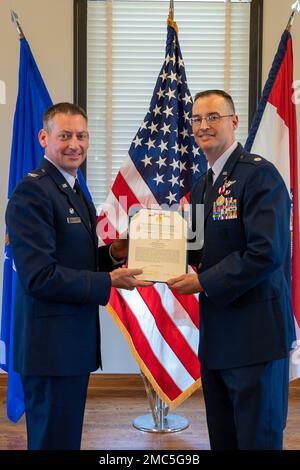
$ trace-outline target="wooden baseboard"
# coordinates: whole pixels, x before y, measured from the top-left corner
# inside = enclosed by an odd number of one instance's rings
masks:
[[[300,396],[300,378],[294,380],[289,383],[289,395],[294,397],[296,396]]]
[[[116,391],[127,390],[127,391],[132,390],[144,390],[144,386],[142,378],[140,374],[103,374],[95,373],[90,375],[89,388],[92,389]],[[7,373],[0,373],[0,390],[7,387]]]
[[[7,374],[5,373],[0,373],[0,389],[5,388],[7,388]]]
[[[91,374],[89,384],[89,388],[91,391],[108,392],[117,392],[121,393],[143,391],[145,390],[142,378],[140,374],[96,374]],[[289,387],[290,394],[294,396],[300,396],[300,378],[290,382]],[[4,373],[0,375],[0,389],[7,389],[7,375],[8,374]]]
[[[119,390],[144,390],[143,380],[140,374],[90,374],[89,387],[91,389],[112,390],[110,391]]]

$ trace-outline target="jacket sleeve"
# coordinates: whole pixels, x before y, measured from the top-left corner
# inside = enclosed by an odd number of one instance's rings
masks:
[[[50,198],[42,185],[35,181],[24,180],[15,190],[8,204],[6,215],[7,228],[17,273],[20,281],[26,293],[41,300],[52,302],[79,303],[106,304],[110,295],[111,281],[108,273],[98,272],[69,268],[58,263],[56,253],[56,239],[55,216]]]
[[[215,304],[226,305],[232,302],[249,290],[265,280],[278,269],[283,268],[286,258],[289,254],[290,235],[289,231],[290,223],[290,199],[284,182],[275,167],[271,163],[261,166],[257,166],[247,179],[243,200],[242,215],[243,226],[246,239],[246,249],[242,251],[234,251],[219,262],[199,275],[199,279],[207,295]]]
[[[191,207],[190,220],[188,234],[188,242],[189,246],[188,255],[188,262],[191,266],[195,266],[198,270],[201,260],[202,256],[202,249],[204,238],[204,205],[199,200],[199,194],[201,191],[199,185],[203,184],[200,179],[193,187],[190,194],[190,209]]]
[[[113,262],[109,254],[110,244],[108,245],[102,246],[98,248],[99,270],[104,271],[110,272],[116,269],[121,267],[125,263],[127,262],[122,260],[120,263]]]

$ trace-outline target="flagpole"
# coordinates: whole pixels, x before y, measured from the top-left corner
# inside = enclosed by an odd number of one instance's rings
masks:
[[[141,372],[151,410],[151,414],[139,416],[133,420],[133,426],[137,429],[141,431],[153,433],[172,433],[181,431],[185,429],[189,426],[189,422],[185,417],[172,413],[168,413],[169,409],[168,405],[161,399],[155,391],[145,375]]]
[[[18,20],[18,16],[16,12],[12,10],[10,10],[11,14],[11,21],[15,24],[19,37],[19,39],[21,39],[25,37],[22,29]]]
[[[170,0],[169,13],[169,17],[173,22],[174,18],[174,0]]]
[[[140,371],[144,384],[144,385],[148,399],[150,406],[153,420],[155,427],[159,428],[159,424],[157,414],[155,401],[157,396],[153,389],[153,388],[148,380],[142,371]]]
[[[300,0],[298,0],[291,6],[292,10],[293,10],[291,15],[290,16],[286,29],[289,33],[290,32],[293,25],[293,23],[295,19],[296,13],[299,13],[300,11]]]
[[[169,406],[162,400],[154,389],[149,381],[142,371],[141,372],[147,396],[151,410],[151,414],[147,414],[136,418],[133,421],[133,426],[137,429],[145,432],[158,433],[171,433],[181,431],[185,429],[189,426],[189,421],[184,417],[174,414],[169,413]],[[170,0],[169,11],[167,22],[176,32],[178,35],[178,27],[174,20],[174,0]]]
[[[178,27],[174,19],[174,0],[170,0],[169,11],[168,19],[167,20],[167,24],[173,28],[176,32],[178,35],[179,31]]]

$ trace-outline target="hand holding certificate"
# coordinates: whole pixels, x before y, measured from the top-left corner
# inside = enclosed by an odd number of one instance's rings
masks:
[[[171,211],[155,209],[142,209],[131,218],[129,229],[129,242],[128,267],[132,269],[142,269],[144,273],[136,277],[140,279],[157,282],[165,282],[169,279],[186,273],[187,269],[187,223],[179,213]]]
[[[129,290],[133,290],[137,287],[149,287],[153,283],[145,281],[141,279],[138,279],[138,275],[142,275],[142,270],[138,269],[118,268],[109,273],[111,278],[111,283],[112,287],[125,289]]]

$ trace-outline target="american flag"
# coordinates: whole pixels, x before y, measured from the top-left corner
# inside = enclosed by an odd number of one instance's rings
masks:
[[[130,147],[128,156],[118,174],[99,217],[98,226],[98,233],[102,243],[109,243],[128,229],[128,212],[132,206],[147,207],[169,207],[182,204],[189,200],[189,192],[193,183],[206,171],[206,160],[194,141],[190,123],[192,100],[187,84],[185,69],[178,40],[176,23],[169,19],[165,60],[156,83],[149,109]],[[107,308],[123,333],[140,368],[144,373],[161,399],[171,407],[179,404],[200,386],[200,367],[197,355],[199,336],[199,309],[197,295],[186,296],[171,292],[165,284],[157,283],[151,288],[138,288],[134,292],[113,288]]]

